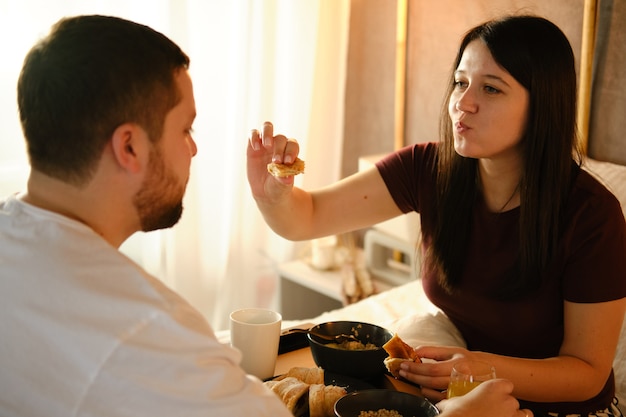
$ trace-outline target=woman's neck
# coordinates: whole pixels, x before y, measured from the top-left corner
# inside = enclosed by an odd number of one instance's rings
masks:
[[[489,210],[496,213],[507,211],[519,206],[520,204],[520,189],[521,171],[520,164],[509,161],[505,163],[495,163],[491,161],[480,160],[478,170],[478,183],[486,205]]]

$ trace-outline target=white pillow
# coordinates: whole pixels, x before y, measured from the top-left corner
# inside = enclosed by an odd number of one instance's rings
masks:
[[[583,166],[588,171],[601,182],[617,197],[621,204],[625,217],[626,215],[626,166],[619,165],[587,158]],[[626,404],[626,319],[624,321],[613,364],[616,381],[616,395],[620,403]]]
[[[618,199],[620,201],[625,217],[626,215],[626,166],[595,160],[587,157],[582,167],[589,172],[608,188]]]

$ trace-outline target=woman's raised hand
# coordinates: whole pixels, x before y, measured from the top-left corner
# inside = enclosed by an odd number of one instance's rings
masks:
[[[264,123],[261,130],[253,129],[249,138],[247,150],[247,174],[252,193],[255,199],[270,203],[274,200],[279,199],[285,193],[290,191],[294,181],[293,176],[276,178],[268,173],[267,166],[271,162],[290,164],[296,160],[299,152],[299,143],[294,139],[289,139],[283,135],[274,135],[274,128],[270,121]]]

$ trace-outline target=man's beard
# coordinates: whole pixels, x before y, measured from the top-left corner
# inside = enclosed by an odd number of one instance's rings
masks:
[[[182,201],[186,185],[180,185],[174,174],[166,169],[161,152],[157,150],[150,152],[150,157],[148,165],[148,172],[140,189],[134,197],[134,204],[141,222],[141,230],[145,232],[172,227],[178,222],[181,217],[183,209]]]

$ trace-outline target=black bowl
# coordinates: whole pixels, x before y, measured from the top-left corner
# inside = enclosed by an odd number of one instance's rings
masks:
[[[337,321],[324,323],[314,326],[311,330],[317,333],[328,335],[348,334],[353,335],[364,344],[371,343],[375,345],[377,349],[355,350],[347,350],[326,346],[329,342],[309,333],[307,336],[314,361],[320,367],[328,371],[353,377],[367,379],[380,375],[386,371],[383,361],[388,355],[382,346],[393,337],[393,333],[386,329],[369,323],[349,321]]]
[[[429,401],[426,398],[399,391],[380,389],[357,391],[341,398],[335,403],[334,410],[337,417],[358,417],[361,411],[377,411],[381,409],[394,410],[403,416],[426,417],[433,417],[439,415],[439,410]]]

